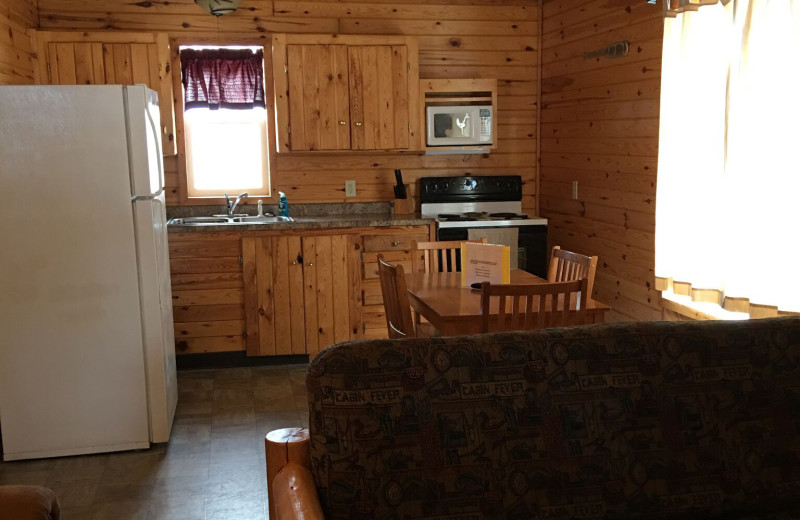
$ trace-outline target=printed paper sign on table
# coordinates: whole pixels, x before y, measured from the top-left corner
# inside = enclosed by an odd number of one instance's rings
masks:
[[[489,282],[493,284],[508,284],[510,280],[510,247],[501,245],[464,242],[461,247],[462,285],[469,286],[475,283]]]

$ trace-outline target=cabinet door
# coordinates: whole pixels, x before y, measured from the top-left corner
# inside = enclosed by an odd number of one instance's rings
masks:
[[[290,126],[291,130],[290,141],[292,150],[350,150],[349,100],[347,66],[347,47],[343,45],[287,45],[287,52]]]
[[[409,111],[408,50],[406,46],[374,45],[348,47],[350,94],[350,114],[352,123],[351,138],[351,148],[355,150],[398,149],[409,149]]]
[[[312,358],[319,351],[332,344],[359,337],[361,320],[360,305],[360,246],[358,237],[350,235],[303,237],[303,262],[305,297],[305,324],[307,351]]]
[[[242,243],[245,289],[246,343],[248,356],[261,356],[302,354],[306,352],[305,339],[303,279],[301,241],[300,237],[244,237]]]
[[[162,140],[165,155],[175,155],[173,106],[169,56],[169,45],[166,35],[145,34],[116,34],[104,37],[101,33],[79,33],[39,32],[37,38],[44,68],[39,73],[40,83],[56,85],[90,84],[95,85],[121,85],[144,84],[158,92],[162,127]],[[110,42],[103,39],[115,40]]]
[[[360,307],[360,243],[357,236],[350,235],[316,236],[244,237],[242,243],[244,274],[247,354],[254,356],[289,355],[308,354],[312,357],[323,348],[335,343],[359,337],[361,320]]]

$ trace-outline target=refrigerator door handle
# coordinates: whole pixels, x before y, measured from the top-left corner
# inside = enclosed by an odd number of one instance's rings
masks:
[[[160,183],[160,187],[159,191],[151,195],[148,199],[156,198],[163,190],[165,183],[165,178],[163,166],[163,155],[162,144],[159,138],[160,134],[160,129],[155,123],[153,116],[150,110],[146,110],[147,118],[153,132],[153,139],[155,140],[157,147],[157,159]]]
[[[143,195],[135,196],[131,197],[131,202],[143,201],[148,200],[152,200],[157,198],[165,191],[162,187],[158,192],[152,195],[147,196]]]

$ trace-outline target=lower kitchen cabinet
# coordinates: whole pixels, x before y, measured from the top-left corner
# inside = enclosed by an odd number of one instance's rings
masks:
[[[360,282],[360,259],[361,247],[359,235],[332,235],[243,237],[242,246],[247,354],[260,356],[306,354],[313,356],[322,349],[332,344],[361,336]]]
[[[385,316],[377,269],[377,257],[381,253],[387,261],[402,265],[407,273],[411,274],[413,241],[430,241],[430,227],[426,225],[261,232],[189,232],[169,234],[169,242],[176,354],[187,354],[244,351],[249,356],[314,355],[331,344],[364,337],[379,338],[387,336]]]
[[[412,274],[412,249],[414,241],[421,242],[430,240],[430,228],[426,226],[395,226],[397,227],[376,228],[363,236],[363,242],[361,300],[362,306],[363,334],[365,338],[388,338],[385,313],[378,272],[378,256],[382,255],[386,262],[402,265],[406,274]]]

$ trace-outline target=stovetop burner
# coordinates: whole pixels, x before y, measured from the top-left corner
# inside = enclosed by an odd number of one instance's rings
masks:
[[[459,221],[474,221],[478,219],[472,217],[466,215],[468,214],[438,214],[438,219],[444,221],[454,222]]]
[[[511,213],[491,213],[488,217],[494,218],[498,218],[506,220],[516,220],[527,219],[528,215],[523,214]]]

